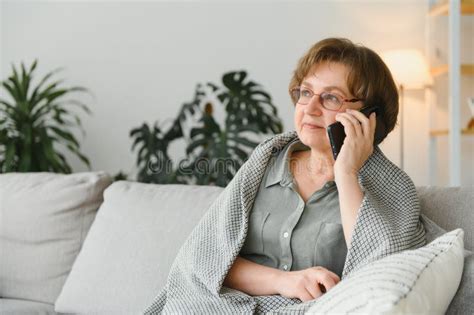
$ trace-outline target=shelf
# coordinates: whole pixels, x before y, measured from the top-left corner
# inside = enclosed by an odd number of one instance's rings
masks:
[[[462,63],[461,58],[462,50],[466,49],[460,45],[462,34],[472,37],[472,29],[463,27],[462,23],[474,15],[474,0],[430,0],[427,14],[430,18],[425,20],[427,28],[427,47],[433,48],[440,36],[447,35],[447,42],[445,46],[447,54],[445,62],[449,60],[449,64],[432,65],[430,72],[434,79],[444,78],[439,82],[444,88],[437,84],[433,85],[434,103],[439,103],[435,96],[441,89],[448,91],[449,112],[447,116],[449,124],[446,129],[429,129],[429,183],[433,185],[439,184],[439,168],[446,168],[447,173],[442,174],[443,181],[446,174],[451,186],[461,186],[461,177],[468,176],[468,181],[474,179],[471,171],[468,175],[462,168],[463,153],[461,147],[465,145],[466,136],[469,141],[474,139],[474,128],[471,122],[463,126],[461,122],[461,84],[470,76],[474,76],[474,64],[472,60],[465,60],[469,63]],[[442,154],[448,156],[447,161],[442,159],[443,165],[438,165],[439,144],[447,147]],[[430,30],[432,24],[436,24],[435,30],[438,26],[437,22],[445,24],[445,32],[434,32]],[[430,122],[433,114],[431,105],[429,110]]]
[[[434,77],[442,75],[448,73],[449,68],[447,64],[446,64],[435,67],[432,67],[430,71],[432,76]],[[462,64],[461,67],[461,74],[464,75],[474,75],[474,64]]]
[[[447,15],[448,15],[449,11],[449,3],[450,2],[446,1],[435,5],[430,9],[429,14],[430,16]],[[461,14],[464,15],[470,15],[474,14],[474,1],[472,0],[464,0],[466,1],[461,1]]]
[[[442,129],[438,130],[431,130],[430,133],[430,137],[444,136],[449,134],[449,130],[447,129]],[[474,135],[474,129],[462,129],[461,132],[462,135]]]

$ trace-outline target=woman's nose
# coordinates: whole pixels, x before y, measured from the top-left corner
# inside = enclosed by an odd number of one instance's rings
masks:
[[[305,113],[309,115],[319,116],[322,115],[322,104],[321,104],[318,96],[316,95],[314,95],[305,108]]]

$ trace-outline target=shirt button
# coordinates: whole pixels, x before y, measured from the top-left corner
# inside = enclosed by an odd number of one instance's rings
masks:
[[[283,235],[284,238],[287,238],[289,235],[288,231],[287,233],[286,231]]]
[[[283,268],[285,271],[288,270],[288,265],[284,265]]]

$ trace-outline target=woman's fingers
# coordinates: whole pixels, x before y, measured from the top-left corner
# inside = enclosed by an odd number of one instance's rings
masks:
[[[362,117],[356,114],[361,112],[357,111],[355,111],[353,110],[347,109],[345,113],[342,113],[343,115],[349,119],[358,133],[362,134],[362,130],[361,125],[363,121],[360,119],[366,116],[362,115]]]
[[[340,277],[336,274],[333,272],[329,270],[327,270],[327,274],[333,279],[336,284],[339,282],[340,282]]]
[[[319,290],[319,288],[317,289],[318,291],[312,290],[310,290],[309,286],[303,289],[299,298],[302,302],[310,301],[315,299],[321,295],[323,295],[322,294]],[[319,291],[319,292],[319,296],[317,292]]]
[[[361,126],[363,135],[368,138],[373,139],[375,131],[376,119],[375,120],[376,115],[375,112],[370,114],[369,118],[359,111],[350,109],[346,110],[356,118],[359,122]]]
[[[309,283],[306,287],[306,291],[310,294],[311,298],[311,300],[313,300],[321,296],[323,293],[320,288],[317,282],[311,282],[313,283]]]
[[[376,127],[376,114],[374,111],[369,117],[369,121],[370,135],[371,139],[374,139],[375,135]]]
[[[360,129],[360,124],[358,124],[359,126],[355,125],[348,116],[348,114],[344,113],[340,113],[336,115],[336,121],[338,121],[344,126],[344,130],[347,136],[351,137],[355,137],[359,134],[358,133],[356,129],[357,127]],[[359,131],[360,135],[363,132]]]
[[[323,267],[316,266],[303,270],[293,272],[292,276],[294,279],[295,283],[293,294],[290,289],[286,297],[296,297],[304,302],[316,299],[318,298],[331,289],[340,281],[339,276]]]
[[[316,271],[315,272],[321,273],[322,272],[327,274],[333,278],[336,283],[338,283],[340,281],[340,277],[335,273],[323,267],[319,266],[315,266],[315,267],[310,268]]]
[[[326,292],[333,288],[336,284],[336,282],[328,273],[324,273],[320,278],[319,276],[319,283],[320,283],[325,287],[326,291]]]

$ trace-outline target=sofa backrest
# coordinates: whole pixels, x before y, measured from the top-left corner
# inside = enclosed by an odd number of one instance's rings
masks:
[[[155,296],[165,284],[170,267],[179,249],[191,231],[223,189],[219,187],[183,185],[160,185],[121,181],[111,185],[104,193],[104,201],[91,228],[81,251],[55,305],[56,312],[63,313],[98,314],[137,314],[143,311],[145,307],[151,303]]]
[[[445,230],[450,231],[456,228],[462,228],[464,231],[464,244],[465,248],[472,251],[474,247],[474,186],[468,187],[445,187],[424,186],[416,188],[420,199],[421,211],[428,217]]]
[[[113,181],[105,172],[89,172],[69,174],[42,173],[9,173],[0,175],[0,297],[21,300],[26,300],[54,304],[70,271],[98,209],[103,200],[103,191]]]

